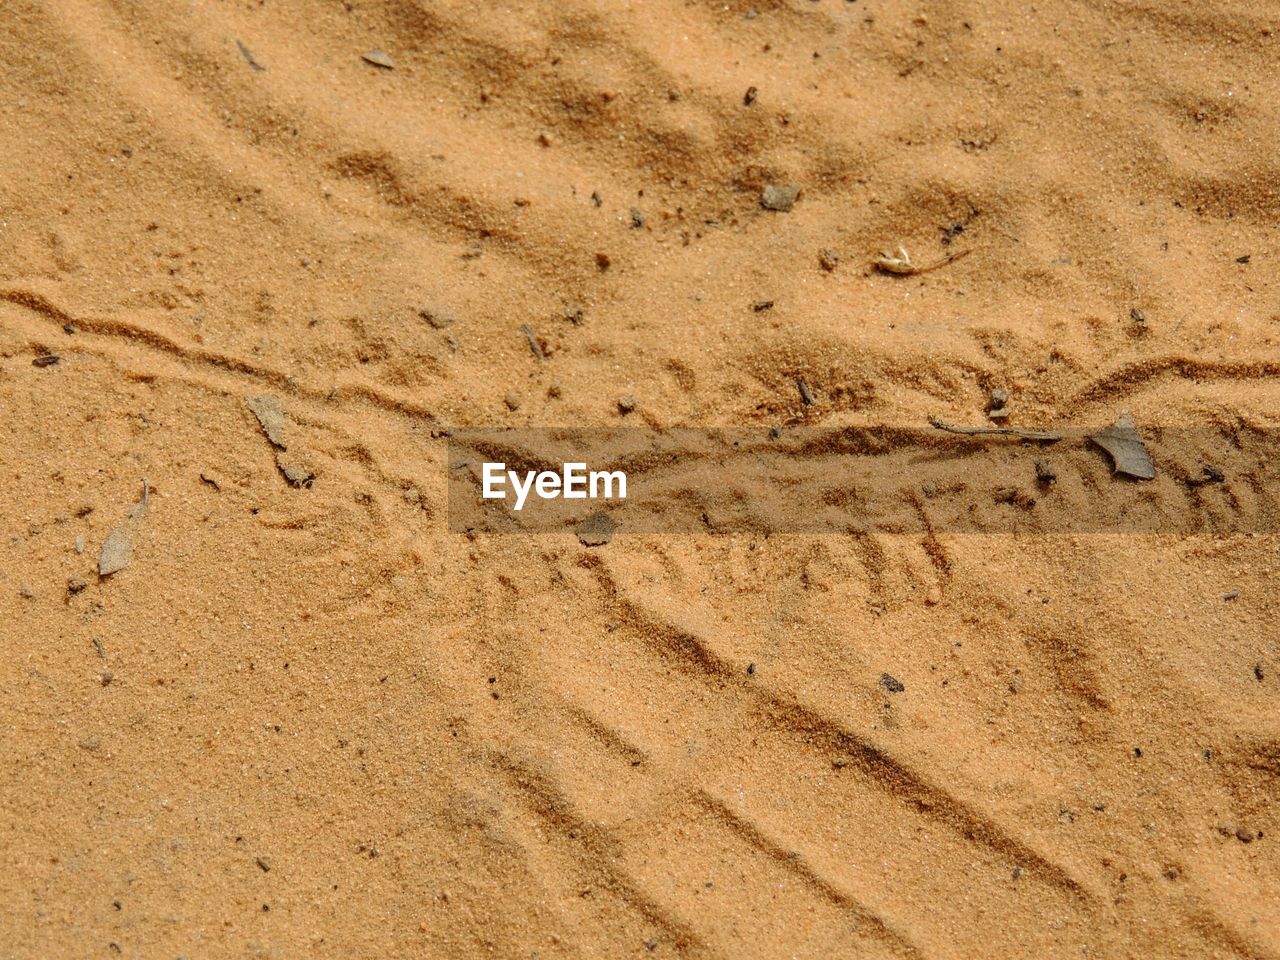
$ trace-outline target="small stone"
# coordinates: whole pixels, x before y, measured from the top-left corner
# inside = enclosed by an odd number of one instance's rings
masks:
[[[793,185],[785,185],[769,184],[763,189],[760,202],[765,209],[777,212],[790,212],[799,196],[800,188]]]
[[[898,680],[886,672],[882,674],[879,683],[887,691],[891,693],[899,693],[904,692],[905,686]]]
[[[589,547],[601,546],[609,543],[617,528],[616,524],[608,514],[602,511],[596,511],[578,524],[576,530],[577,537],[582,545]]]
[[[114,679],[114,673],[109,670],[104,670],[98,677],[100,684],[105,687],[109,685]]]
[[[642,229],[646,223],[646,218],[644,213],[637,208],[633,207],[630,209],[631,227],[634,229]]]
[[[1046,486],[1055,483],[1057,478],[1056,469],[1046,460],[1038,458],[1035,462],[1035,472],[1037,481]]]
[[[67,582],[67,590],[70,595],[74,595],[79,593],[86,589],[88,585],[87,581],[82,578],[70,578]]]
[[[566,305],[563,312],[564,318],[574,325],[579,325],[585,320],[585,309],[581,304],[574,302]]]
[[[552,143],[553,139],[550,133],[544,131],[538,134],[538,140],[539,144],[545,147],[549,147]]]
[[[990,395],[990,407],[993,409],[1003,407],[1008,403],[1010,396],[1007,390],[998,387],[991,390]]]
[[[618,399],[617,404],[619,412],[624,415],[632,413],[637,408],[637,402],[633,395],[624,395]]]
[[[522,404],[522,399],[520,395],[513,392],[505,394],[504,402],[508,409],[513,412],[519,410]]]
[[[77,554],[83,554],[85,548],[85,544],[83,536],[77,536],[74,543],[74,548]]]
[[[756,102],[758,93],[757,87],[751,85],[746,91],[744,95],[743,100],[745,106],[751,106]]]
[[[32,359],[32,365],[38,368],[43,368],[58,364],[61,359],[58,355],[46,354]]]
[[[391,57],[384,51],[380,49],[374,49],[362,54],[362,59],[369,64],[385,69],[394,69],[395,64]]]
[[[419,316],[435,329],[444,329],[457,321],[457,315],[447,308],[437,304],[430,304],[419,308]]]
[[[1256,837],[1256,832],[1244,826],[1239,826],[1235,832],[1236,838],[1241,842],[1247,844],[1252,842]]]
[[[24,583],[19,586],[19,595],[26,599],[33,599],[35,596],[34,590],[29,584]]]
[[[415,486],[411,486],[403,491],[402,496],[403,500],[408,504],[412,506],[417,506],[421,504],[421,495],[419,490]]]
[[[96,735],[91,735],[79,741],[79,747],[87,751],[93,752],[98,750],[101,745],[101,738]]]
[[[839,257],[837,253],[829,248],[822,248],[819,253],[819,264],[822,269],[827,272],[831,272],[835,270],[839,262]]]

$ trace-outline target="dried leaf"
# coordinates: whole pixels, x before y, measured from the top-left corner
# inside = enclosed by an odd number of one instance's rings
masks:
[[[144,479],[142,500],[131,508],[125,520],[109,534],[101,549],[99,561],[99,576],[105,577],[124,569],[130,565],[132,558],[134,537],[149,505],[149,485]]]
[[[391,57],[384,51],[380,49],[375,49],[362,54],[362,59],[371,64],[386,69],[394,69],[395,64]]]
[[[288,418],[278,399],[271,395],[260,395],[248,399],[247,404],[258,420],[265,434],[271,443],[281,450],[287,450],[287,436]]]
[[[1155,479],[1156,473],[1154,463],[1147,451],[1132,419],[1128,413],[1123,413],[1112,426],[1096,434],[1090,434],[1087,438],[1106,451],[1112,460],[1115,473],[1145,480]]]
[[[100,555],[99,564],[99,575],[105,577],[124,569],[129,566],[132,558],[133,545],[131,532],[125,524],[111,532],[103,544]]]

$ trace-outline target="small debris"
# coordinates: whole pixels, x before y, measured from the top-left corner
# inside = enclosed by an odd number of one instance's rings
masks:
[[[1262,682],[1265,678],[1263,667],[1261,663],[1256,662],[1253,670],[1255,678],[1258,682]]]
[[[29,584],[24,583],[19,585],[19,595],[25,599],[34,599],[35,593],[33,589]]]
[[[239,51],[246,63],[255,71],[264,71],[267,69],[258,62],[249,50],[241,41],[237,40],[236,44]]]
[[[248,398],[247,404],[258,420],[264,433],[273,446],[281,450],[288,450],[287,437],[288,418],[277,397],[270,395],[260,395]]]
[[[98,678],[101,685],[105,687],[112,683],[115,677],[114,673],[109,670],[104,670],[99,674]]]
[[[617,528],[616,524],[608,514],[602,511],[596,511],[590,515],[578,524],[575,531],[581,544],[588,547],[595,547],[609,543]]]
[[[384,51],[380,49],[374,49],[362,54],[362,59],[366,62],[370,64],[381,68],[390,70],[395,68],[395,64],[391,57]]]
[[[991,390],[989,396],[989,409],[993,410],[1004,407],[1008,402],[1010,398],[1008,391],[1003,388],[998,387]]]
[[[537,138],[539,144],[544,147],[548,147],[553,143],[553,139],[550,133],[543,131],[545,132],[540,132]]]
[[[310,488],[314,480],[314,472],[304,464],[296,460],[284,457],[277,452],[277,464],[278,468],[288,483],[295,488]]]
[[[634,396],[629,394],[623,396],[618,399],[617,404],[618,410],[623,416],[631,413],[637,408],[637,402]]]
[[[759,300],[752,303],[752,310],[757,313],[767,311],[773,308],[774,304],[774,300]]]
[[[968,436],[1005,436],[1045,442],[1055,442],[1062,439],[1062,434],[1050,431],[1033,430],[999,426],[985,427],[969,427],[950,424],[932,416],[929,422],[934,428],[945,432]]]
[[[101,737],[95,735],[91,735],[79,741],[79,747],[90,752],[94,752],[101,748]]]
[[[751,106],[757,101],[758,89],[754,86],[750,86],[746,91],[743,98],[743,102],[745,106]]]
[[[204,483],[212,487],[216,491],[220,492],[221,486],[218,480],[207,473],[201,472],[199,475],[199,479]]]
[[[581,325],[585,319],[585,308],[579,303],[573,302],[568,304],[564,307],[563,314],[564,318],[574,325]]]
[[[833,272],[839,264],[839,257],[837,253],[829,248],[822,248],[819,252],[819,264],[822,270],[826,272]]]
[[[1147,318],[1143,310],[1133,306],[1130,311],[1130,317],[1133,322],[1141,325],[1147,323]]]
[[[144,478],[142,499],[131,508],[125,520],[110,533],[104,542],[100,554],[98,567],[99,577],[106,577],[125,569],[131,564],[134,540],[139,526],[147,511],[149,504],[149,483]]]
[[[911,258],[905,246],[900,244],[896,254],[882,253],[873,259],[873,265],[882,272],[897,275],[913,275],[930,271],[938,268],[965,256],[971,251],[967,249],[950,253],[930,263],[922,265],[916,264]]]
[[[642,229],[646,223],[646,218],[643,212],[635,207],[630,208],[631,227],[634,229]]]
[[[1188,479],[1186,485],[1193,488],[1213,484],[1221,483],[1225,481],[1225,476],[1222,471],[1215,466],[1207,463],[1203,468],[1199,477]]]
[[[520,331],[528,341],[531,351],[537,360],[541,362],[547,358],[541,343],[528,325],[521,325]]]
[[[450,326],[456,322],[458,318],[453,311],[439,304],[427,304],[420,308],[418,312],[419,316],[435,329],[443,329]]]
[[[1221,598],[1225,601],[1232,601],[1238,598],[1241,595],[1239,590],[1235,590],[1224,593]]]
[[[68,579],[67,584],[68,595],[75,595],[86,589],[88,585],[87,581],[82,578],[77,577]]]
[[[789,212],[793,207],[800,193],[800,188],[792,185],[786,185],[768,184],[762,191],[760,202],[764,209],[777,212]]]
[[[271,866],[261,857],[256,857],[256,865],[265,873],[270,872]]]
[[[1110,427],[1100,433],[1088,435],[1088,439],[1102,448],[1112,458],[1114,473],[1144,480],[1154,479],[1156,475],[1155,467],[1130,415],[1126,412]]]
[[[508,392],[504,398],[504,402],[508,409],[513,412],[519,410],[522,404],[522,398],[517,394],[513,392]]]
[[[1246,255],[1248,254],[1237,257],[1235,262],[1239,264],[1248,264],[1251,259],[1251,255]]]
[[[44,354],[33,359],[32,364],[34,367],[43,368],[58,364],[61,360],[60,356],[53,354]]]
[[[83,554],[85,547],[84,536],[77,536],[74,542],[74,548],[77,554]]]
[[[802,401],[805,406],[811,406],[814,402],[814,397],[809,386],[804,379],[800,378],[795,381]]]
[[[904,684],[886,672],[882,674],[879,682],[884,689],[890,693],[899,693],[904,692],[905,688]]]
[[[1046,460],[1042,459],[1037,459],[1034,464],[1036,477],[1037,481],[1041,484],[1047,486],[1054,484],[1057,479],[1056,469]]]
[[[608,270],[611,265],[611,259],[606,253],[598,252],[595,255],[596,264],[598,269],[602,271]]]

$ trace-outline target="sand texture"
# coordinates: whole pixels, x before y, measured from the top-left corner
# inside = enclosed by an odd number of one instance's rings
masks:
[[[1280,7],[1259,1],[581,0],[473,3],[423,0],[3,0],[0,30],[0,958],[31,958],[1280,957],[1280,537],[1231,526],[1234,515],[1268,515],[1267,487],[1232,471],[1241,443],[1280,428]],[[1133,495],[1171,520],[1210,516],[1203,534],[971,534],[936,526],[922,498],[915,530],[854,535],[738,534],[470,536],[448,530],[448,434],[459,428],[518,426],[728,427],[987,424],[992,390],[1007,390],[1011,425],[1106,426],[1126,411],[1152,441],[1156,480],[1124,481],[1096,448],[1053,451],[1058,487],[1021,474],[1002,509],[1058,522]],[[917,266],[969,251],[922,274],[886,274],[872,260],[902,242]]]

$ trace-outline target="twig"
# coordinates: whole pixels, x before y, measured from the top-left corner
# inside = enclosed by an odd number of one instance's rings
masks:
[[[1055,442],[1063,439],[1063,434],[1049,431],[1027,430],[1011,427],[1000,427],[988,426],[968,427],[949,424],[937,418],[930,418],[930,423],[934,428],[946,432],[969,436],[1008,436],[1024,439],[1048,442]]]
[[[899,275],[913,275],[931,271],[967,255],[971,251],[966,249],[948,254],[929,264],[921,265],[914,263],[904,245],[899,245],[896,255],[883,253],[873,260],[874,265],[883,272]]]
[[[544,351],[536,336],[528,325],[522,325],[519,330],[527,339],[532,352],[538,361],[542,361],[546,359]]]

